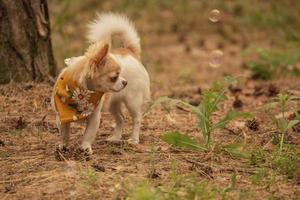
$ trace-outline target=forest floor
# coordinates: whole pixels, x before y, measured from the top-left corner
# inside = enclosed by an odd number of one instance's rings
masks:
[[[140,144],[134,146],[126,143],[114,144],[104,141],[113,131],[113,119],[109,113],[103,113],[96,140],[93,146],[93,156],[85,156],[79,149],[84,129],[84,124],[72,124],[69,150],[65,152],[56,152],[56,146],[59,136],[55,121],[55,114],[50,104],[52,83],[16,83],[0,86],[0,199],[180,199],[300,199],[300,150],[299,123],[286,133],[283,150],[279,152],[280,131],[274,123],[275,117],[281,114],[279,106],[269,110],[263,108],[280,93],[286,93],[292,96],[300,96],[300,79],[289,74],[280,75],[268,81],[254,79],[249,70],[242,66],[248,61],[243,52],[250,46],[272,47],[267,34],[258,30],[255,34],[255,40],[246,39],[226,26],[211,33],[215,25],[210,25],[208,30],[201,30],[198,35],[193,32],[189,34],[172,24],[168,30],[157,30],[142,21],[147,19],[141,14],[137,21],[137,29],[141,31],[144,52],[143,61],[151,77],[151,91],[153,100],[165,96],[183,100],[194,105],[201,103],[201,96],[204,90],[211,88],[214,81],[222,81],[224,75],[236,76],[239,84],[226,92],[228,100],[222,102],[218,111],[213,115],[213,120],[220,118],[230,109],[251,112],[254,117],[249,120],[233,120],[226,128],[215,131],[212,137],[214,146],[237,143],[244,143],[243,150],[249,157],[239,157],[227,152],[214,150],[202,151],[183,149],[168,144],[160,138],[167,132],[179,131],[193,137],[200,143],[204,143],[201,132],[197,126],[197,117],[188,110],[174,106],[167,110],[165,104],[154,107],[145,116],[142,123]],[[60,5],[55,1],[50,4],[50,12],[53,16],[53,44],[58,64],[62,69],[64,57],[80,55],[86,47],[83,37],[85,23],[81,24],[79,20],[87,22],[99,8],[107,10],[111,8],[109,3],[90,9],[93,1],[89,0],[86,7],[75,5],[69,9],[68,13],[80,11],[81,15],[71,18],[56,14],[64,9],[64,5]],[[217,68],[210,67],[211,52],[216,49],[222,50],[223,55],[220,59]],[[131,130],[131,118],[125,114],[124,139],[128,138]],[[299,103],[290,101],[285,112],[289,116],[295,106],[299,108]],[[167,12],[161,12],[167,22],[171,14]],[[232,39],[223,39],[224,32]],[[64,25],[60,25],[65,17]]]

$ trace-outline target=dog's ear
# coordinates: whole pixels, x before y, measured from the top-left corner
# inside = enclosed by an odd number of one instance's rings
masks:
[[[98,68],[103,65],[105,64],[107,55],[108,55],[109,49],[109,45],[107,44],[105,44],[102,48],[97,51],[92,60],[92,61],[95,67],[96,66]]]

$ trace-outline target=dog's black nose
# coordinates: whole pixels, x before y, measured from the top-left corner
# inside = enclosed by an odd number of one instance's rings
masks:
[[[124,87],[127,85],[127,81],[126,80],[122,80],[122,83]]]

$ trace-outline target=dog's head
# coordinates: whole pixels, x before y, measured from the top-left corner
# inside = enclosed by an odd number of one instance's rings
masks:
[[[89,90],[100,92],[117,92],[125,88],[127,82],[124,78],[119,75],[121,70],[120,66],[114,58],[109,52],[109,45],[107,44],[103,45],[99,44],[95,44],[90,47],[85,55],[86,57],[86,66],[88,70],[86,78],[86,85]]]

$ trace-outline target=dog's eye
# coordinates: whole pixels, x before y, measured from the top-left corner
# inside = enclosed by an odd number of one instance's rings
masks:
[[[110,77],[110,79],[112,82],[116,82],[118,78],[118,76],[112,76],[114,77]]]

